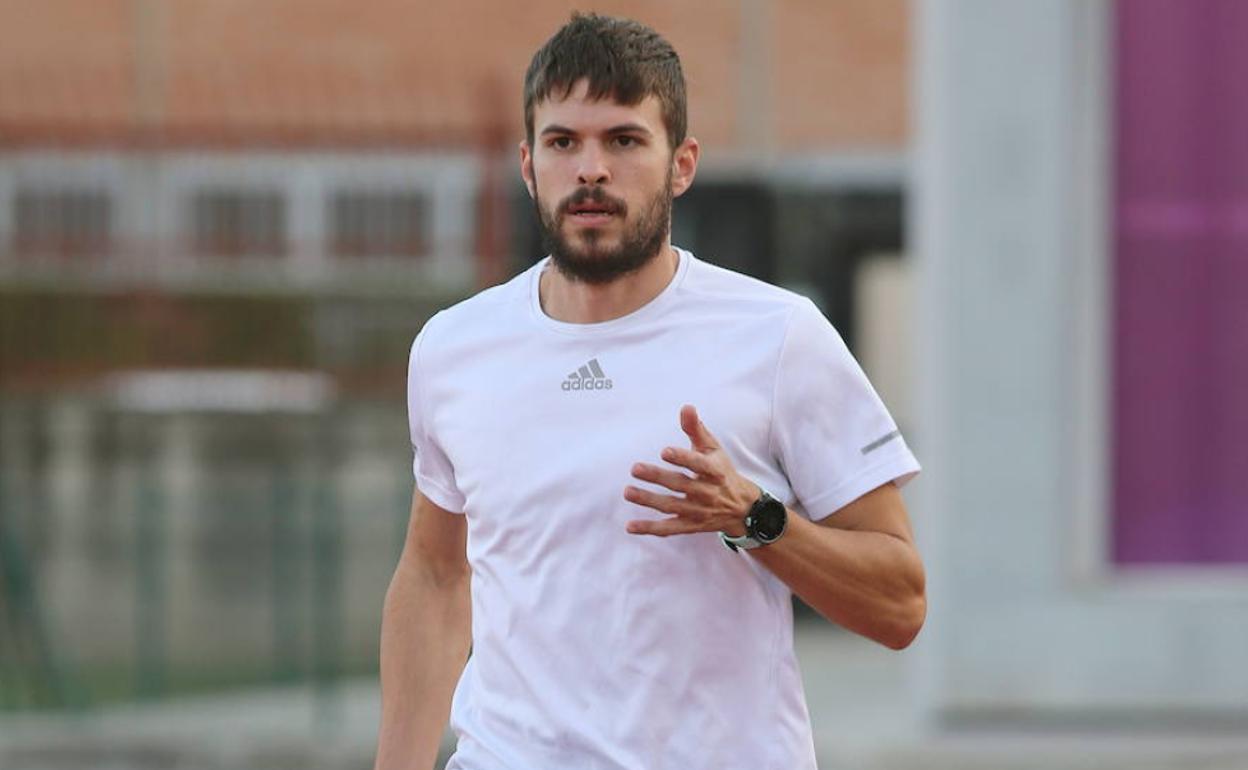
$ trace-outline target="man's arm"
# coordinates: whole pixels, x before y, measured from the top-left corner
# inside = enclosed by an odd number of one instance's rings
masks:
[[[471,643],[470,570],[466,558],[466,524],[463,516],[439,508],[418,491],[414,495],[411,516],[403,551],[385,598],[381,631],[380,666],[382,710],[375,770],[427,770],[432,767],[448,720],[451,696],[466,661]]]
[[[908,646],[920,630],[926,615],[925,572],[913,538],[901,493],[891,481],[867,493],[816,524],[790,511],[786,533],[775,543],[748,551],[824,617],[846,628],[897,650]]]
[[[906,648],[921,628],[926,612],[924,568],[915,545],[904,503],[897,486],[887,482],[815,524],[789,511],[787,532],[777,542],[748,551],[803,599],[828,619],[894,649]],[[732,536],[745,535],[743,519],[760,492],[758,486],[738,473],[727,455],[690,405],[681,409],[681,427],[691,439],[691,449],[668,447],[662,451],[662,459],[693,474],[638,462],[631,471],[634,477],[666,487],[680,496],[663,495],[631,486],[625,489],[625,499],[670,515],[671,519],[629,521],[628,532],[661,536],[722,531]]]

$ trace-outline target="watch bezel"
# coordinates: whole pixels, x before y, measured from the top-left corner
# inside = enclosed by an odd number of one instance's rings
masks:
[[[784,505],[766,492],[762,491],[758,500],[753,504],[745,522],[748,536],[763,544],[774,542],[782,536],[787,528],[787,511]]]

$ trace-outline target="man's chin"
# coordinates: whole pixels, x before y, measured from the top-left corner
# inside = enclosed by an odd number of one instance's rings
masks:
[[[589,263],[617,259],[621,247],[620,238],[615,235],[608,236],[602,229],[592,228],[588,234],[583,231],[579,233],[572,233],[570,238],[565,238],[563,242],[563,253],[571,259],[576,261]]]
[[[578,250],[564,250],[559,253],[552,253],[556,268],[569,279],[579,282],[598,285],[608,283],[636,272],[650,262],[652,258],[644,258],[634,255],[630,257],[609,249],[595,249],[590,251]]]
[[[570,258],[579,262],[589,262],[610,261],[617,257],[618,251],[618,244],[611,242],[605,242],[600,239],[591,244],[581,243],[576,246],[565,249],[564,253]]]
[[[595,251],[610,250],[619,246],[620,234],[612,227],[614,221],[596,225],[576,224],[564,229],[564,242],[570,245],[575,244],[586,251]]]

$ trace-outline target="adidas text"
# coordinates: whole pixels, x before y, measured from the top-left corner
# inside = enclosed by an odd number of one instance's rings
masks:
[[[590,379],[586,380],[577,379],[573,380],[565,380],[562,384],[562,389],[566,391],[583,390],[602,390],[611,389],[613,385],[611,379]]]

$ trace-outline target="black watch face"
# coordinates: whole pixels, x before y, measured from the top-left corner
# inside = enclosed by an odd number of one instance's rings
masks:
[[[786,522],[786,510],[783,504],[777,500],[769,497],[761,503],[757,505],[751,514],[751,535],[763,542],[769,542],[779,537],[783,533]]]

